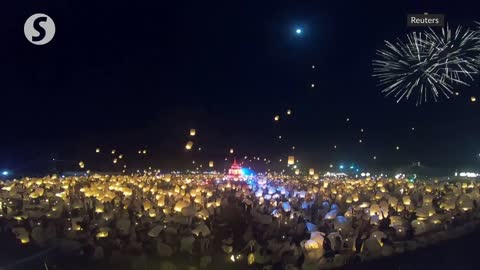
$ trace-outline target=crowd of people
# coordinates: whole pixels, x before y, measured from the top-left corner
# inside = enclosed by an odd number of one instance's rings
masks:
[[[164,269],[174,269],[183,263],[197,269],[208,269],[217,263],[252,269],[314,269],[336,267],[400,253],[450,238],[455,229],[474,222],[479,216],[477,204],[480,197],[480,187],[475,181],[413,181],[403,178],[371,177],[354,178],[342,177],[327,177],[317,180],[309,176],[260,175],[243,179],[227,179],[221,174],[160,174],[148,173],[143,175],[93,175],[74,177],[51,176],[8,181],[1,184],[1,231],[14,234],[21,244],[56,248],[66,254],[75,254],[93,261],[114,261],[133,255],[143,258],[133,269],[146,269],[146,258],[156,257],[171,264],[162,264]]]

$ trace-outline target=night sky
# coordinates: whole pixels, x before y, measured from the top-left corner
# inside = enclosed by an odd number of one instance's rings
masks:
[[[327,171],[330,164],[356,164],[362,168],[392,169],[420,161],[423,165],[436,168],[479,168],[480,102],[470,103],[470,96],[480,97],[479,78],[469,87],[460,87],[458,97],[416,107],[413,101],[397,104],[394,99],[384,97],[372,73],[372,61],[385,40],[392,40],[416,29],[406,27],[406,16],[410,13],[443,13],[449,25],[474,27],[474,21],[480,21],[479,1],[258,1],[155,1],[151,3],[128,1],[11,1],[2,4],[3,13],[0,19],[1,93],[0,167],[17,173],[41,171],[49,167],[53,158],[75,166],[80,159],[97,169],[112,170],[111,157],[107,153],[103,159],[95,155],[95,148],[100,147],[105,153],[115,149],[124,155],[129,168],[148,166],[163,168],[193,169],[192,159],[204,164],[213,159],[220,165],[225,157],[261,156],[272,160],[271,168],[284,168],[287,155],[295,155],[303,168],[313,167]],[[25,39],[22,26],[30,14],[44,12],[55,20],[56,32],[53,41],[44,46],[35,46]],[[189,128],[196,128],[195,149],[202,146],[202,151],[185,152]],[[147,156],[138,156],[138,149],[148,149]],[[254,169],[263,170],[265,164],[253,163]],[[279,122],[272,121],[276,113],[282,118]],[[294,34],[297,27],[303,30],[301,35]],[[227,153],[230,148],[236,149],[234,156]],[[292,116],[286,116],[287,109],[292,109]]]

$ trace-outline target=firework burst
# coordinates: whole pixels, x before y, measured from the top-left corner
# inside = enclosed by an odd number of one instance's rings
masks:
[[[403,100],[415,99],[418,106],[432,98],[435,102],[441,97],[449,98],[454,95],[453,88],[455,84],[468,85],[469,81],[473,80],[473,75],[479,73],[479,65],[478,56],[480,52],[480,37],[479,32],[468,29],[464,30],[459,26],[453,33],[448,26],[438,33],[431,29],[424,32],[414,32],[407,35],[406,43],[399,39],[394,43],[385,41],[386,48],[377,51],[378,59],[373,61],[373,76],[379,78],[379,84],[386,87],[381,91],[387,96],[392,96],[396,98],[397,103]]]

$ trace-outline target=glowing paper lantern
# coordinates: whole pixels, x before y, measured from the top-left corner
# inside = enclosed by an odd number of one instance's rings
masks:
[[[190,129],[190,136],[195,136],[196,134],[196,130],[194,129]]]
[[[327,213],[324,218],[328,220],[332,220],[336,218],[338,212],[335,208],[335,210],[333,210]]]
[[[30,242],[29,234],[27,230],[25,228],[21,227],[17,227],[17,228],[12,229],[13,233],[17,236],[17,240],[18,238],[22,244],[26,244]]]
[[[470,98],[471,102],[476,102],[476,98],[477,97],[473,96]]]
[[[404,196],[402,199],[404,205],[409,205],[411,204],[411,200],[409,196]]]
[[[274,121],[279,121],[280,120],[280,116],[279,115],[275,115],[274,117]]]
[[[292,112],[289,108],[287,111],[287,115],[291,115],[292,113]]]
[[[100,148],[96,148],[96,153],[100,153]]]
[[[101,227],[103,228],[100,228],[98,233],[96,235],[97,238],[103,238],[108,237],[109,233],[109,228],[105,227]]]
[[[288,156],[288,165],[294,165],[295,161],[295,157],[293,156]]]
[[[414,230],[414,235],[419,235],[425,233],[427,231],[427,227],[424,221],[420,220],[416,219],[418,220],[413,220],[411,223],[411,225]]]
[[[315,170],[312,168],[310,168],[309,171],[309,175],[312,176],[315,174]]]
[[[254,253],[249,253],[248,256],[248,265],[252,265],[255,261],[255,258]]]
[[[187,151],[188,150],[191,150],[193,146],[193,142],[192,141],[188,141],[185,147]]]
[[[370,205],[370,216],[376,215],[380,215],[381,213],[379,204],[375,204],[377,203]]]
[[[148,212],[149,217],[153,218],[156,217],[156,213],[155,209],[149,209]]]
[[[209,167],[212,168],[214,167],[214,162],[213,161],[209,161]]]
[[[175,211],[177,212],[181,212],[183,208],[185,208],[189,206],[189,202],[183,201],[184,200],[177,202],[174,208]]]
[[[320,245],[316,242],[318,241],[311,240],[309,240],[305,242],[305,248],[307,251],[316,250],[320,248]]]
[[[234,153],[234,149],[232,148],[229,150],[230,154],[233,154]]]
[[[435,211],[433,207],[429,206],[422,206],[424,207],[417,208],[415,212],[416,212],[417,219],[421,220],[425,220],[429,217],[435,214]]]
[[[398,199],[396,197],[390,196],[388,199],[388,203],[393,207],[397,205],[398,203]]]
[[[151,209],[152,205],[150,201],[144,201],[143,203],[143,207],[145,211],[147,211]]]
[[[427,206],[432,205],[433,200],[433,196],[429,194],[425,194],[424,196],[423,194],[423,206]]]
[[[299,175],[300,174],[300,170],[298,169],[295,170],[295,175]]]
[[[102,213],[104,212],[104,208],[103,204],[100,204],[96,206],[95,212],[98,213]]]
[[[466,211],[471,210],[473,208],[474,204],[473,205],[473,200],[466,196],[467,195],[462,195],[458,200],[458,205],[461,210]]]

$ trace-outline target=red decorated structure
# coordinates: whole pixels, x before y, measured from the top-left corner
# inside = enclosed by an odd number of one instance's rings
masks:
[[[228,173],[227,178],[229,179],[238,180],[242,180],[243,178],[242,171],[242,167],[238,164],[237,163],[235,159],[229,170],[228,169]]]

